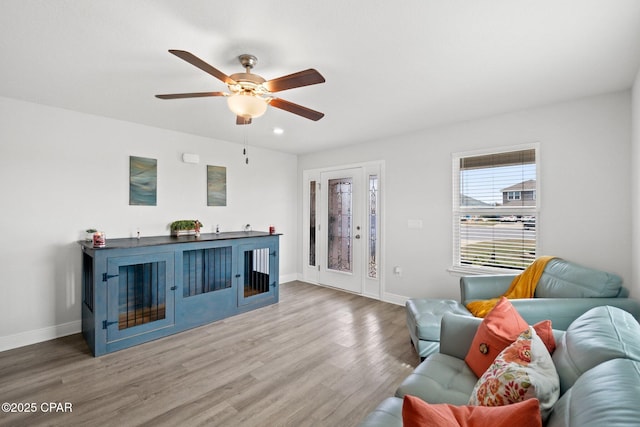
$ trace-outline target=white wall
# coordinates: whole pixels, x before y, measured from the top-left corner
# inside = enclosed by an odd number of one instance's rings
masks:
[[[203,232],[211,232],[218,223],[223,231],[239,230],[242,224],[250,223],[254,230],[267,230],[272,223],[281,234],[280,267],[281,281],[296,279],[297,211],[296,156],[251,147],[250,165],[245,165],[240,145],[4,98],[0,98],[0,193],[2,197],[0,229],[0,350],[79,331],[81,315],[80,249],[75,240],[84,238],[83,230],[92,227],[104,230],[109,238],[134,236],[138,228],[143,236],[168,235],[168,223],[178,219],[198,218],[205,224]],[[129,155],[158,159],[158,201],[156,207],[128,205]],[[206,207],[206,168],[207,164],[227,167],[227,207]],[[180,160],[183,152],[200,154],[200,165],[186,164]]]
[[[80,331],[80,252],[76,242],[88,226],[106,230],[108,238],[133,236],[139,227],[142,235],[168,234],[167,225],[177,218],[200,218],[207,232],[219,223],[223,230],[237,229],[246,222],[262,230],[273,223],[281,233],[281,281],[293,279],[301,268],[297,219],[302,214],[299,199],[302,170],[377,160],[385,160],[386,246],[384,288],[389,299],[420,296],[458,298],[458,278],[446,271],[451,264],[451,153],[489,147],[497,147],[539,141],[541,148],[541,210],[539,231],[542,252],[620,274],[636,296],[640,294],[640,262],[632,262],[640,256],[640,228],[630,219],[640,213],[640,77],[640,73],[632,92],[617,93],[431,129],[418,133],[298,157],[252,147],[250,166],[244,165],[239,145],[64,110],[0,97],[0,266],[2,273],[0,307],[0,350]],[[130,155],[158,158],[158,207],[128,206],[128,159]],[[209,164],[228,167],[228,207],[206,207],[205,166]],[[199,153],[200,165],[183,164],[180,159],[183,152]],[[423,219],[423,230],[408,229],[408,219]],[[403,276],[393,276],[392,266],[403,266]]]
[[[458,278],[447,271],[452,263],[452,188],[451,153],[534,142],[540,142],[541,176],[539,235],[541,254],[553,255],[621,275],[628,285],[631,277],[631,203],[627,196],[630,192],[631,98],[628,91],[435,128],[418,133],[299,157],[298,174],[300,181],[303,170],[374,160],[385,160],[386,180],[383,189],[386,209],[385,232],[386,258],[383,262],[386,299],[397,301],[399,297],[459,298]],[[424,226],[421,230],[409,229],[407,223],[411,219],[422,219]],[[402,266],[402,277],[394,276],[392,270],[395,265]]]
[[[631,174],[631,195],[632,207],[631,211],[632,225],[632,279],[630,287],[632,295],[636,298],[640,298],[640,221],[638,220],[640,217],[640,69],[636,76],[632,92],[632,133]]]

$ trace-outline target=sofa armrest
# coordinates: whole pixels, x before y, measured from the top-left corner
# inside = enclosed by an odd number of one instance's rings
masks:
[[[630,290],[623,286],[621,286],[620,290],[617,296],[617,298],[629,298],[630,296]]]
[[[464,360],[478,328],[483,319],[462,315],[450,313],[445,313],[442,318],[440,334],[440,353],[444,354]]]
[[[460,284],[461,302],[466,305],[469,302],[475,300],[481,300],[495,298],[499,297],[506,292],[516,275],[477,275],[475,276],[464,276],[460,278]]]

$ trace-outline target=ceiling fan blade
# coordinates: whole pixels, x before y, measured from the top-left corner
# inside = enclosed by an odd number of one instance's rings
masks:
[[[324,78],[319,72],[314,69],[308,69],[296,73],[270,80],[262,84],[268,91],[273,93],[285,90],[304,86],[317,84],[326,82]]]
[[[235,81],[225,74],[204,61],[189,52],[181,50],[169,50],[169,52],[177,56],[187,62],[197,67],[220,80],[226,84],[236,84]]]
[[[273,107],[281,109],[314,121],[316,121],[324,117],[324,113],[318,112],[294,103],[278,98],[272,98],[270,102],[269,102]]]
[[[198,93],[188,93],[172,94],[168,94],[154,95],[160,99],[174,99],[187,98],[206,97],[225,96],[225,92],[200,92]]]
[[[251,118],[246,118],[241,116],[237,116],[236,120],[236,124],[239,125],[246,125],[251,124],[252,120]]]

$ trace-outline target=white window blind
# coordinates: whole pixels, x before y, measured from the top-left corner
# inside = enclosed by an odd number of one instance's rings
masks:
[[[473,272],[484,272],[497,269],[522,270],[535,260],[537,249],[536,231],[538,227],[537,214],[538,210],[537,145],[506,151],[471,155],[453,155],[454,204],[453,208],[454,242],[454,269]]]

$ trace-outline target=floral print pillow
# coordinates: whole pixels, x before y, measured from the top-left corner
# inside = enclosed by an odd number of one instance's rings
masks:
[[[542,419],[546,420],[559,396],[559,378],[551,357],[545,345],[533,327],[529,326],[515,341],[500,353],[475,385],[469,403],[473,405],[492,406],[501,406],[523,401],[532,398],[539,399]]]

